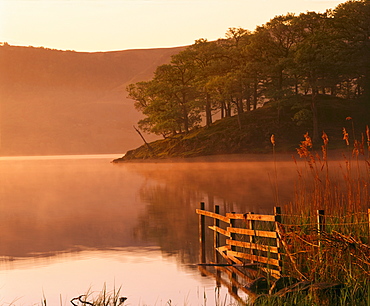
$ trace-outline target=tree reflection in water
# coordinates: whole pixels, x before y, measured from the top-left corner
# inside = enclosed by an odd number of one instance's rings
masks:
[[[135,237],[143,242],[149,242],[160,246],[163,252],[169,255],[176,254],[181,262],[187,264],[195,264],[199,262],[198,217],[195,212],[201,201],[206,202],[206,209],[212,210],[215,204],[219,205],[221,214],[232,211],[243,212],[253,211],[271,213],[274,205],[274,188],[271,178],[274,174],[274,164],[270,162],[213,162],[207,163],[193,162],[169,163],[165,162],[155,163],[129,163],[122,166],[143,176],[150,182],[142,185],[139,192],[141,200],[147,205],[139,217],[135,231]],[[295,174],[293,162],[280,162],[279,166],[284,172],[284,179],[288,182]],[[280,200],[289,201],[295,186],[289,183],[279,190]],[[208,255],[212,256],[212,248],[207,248]]]

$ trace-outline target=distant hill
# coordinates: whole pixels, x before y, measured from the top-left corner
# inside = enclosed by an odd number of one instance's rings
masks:
[[[89,53],[53,50],[42,48],[9,46],[5,44],[0,49],[0,155],[43,155],[68,154],[122,153],[141,144],[142,141],[133,128],[142,115],[134,109],[132,100],[127,99],[127,93],[125,89],[128,84],[152,78],[156,67],[170,61],[171,56],[181,51],[184,47],[172,48],[150,49]],[[153,135],[147,140],[154,140]]]

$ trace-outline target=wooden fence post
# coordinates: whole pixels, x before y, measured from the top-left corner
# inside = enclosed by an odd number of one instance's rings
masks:
[[[236,220],[232,218],[230,218],[230,227],[235,227],[235,224]],[[231,240],[235,240],[236,236],[236,233],[231,233],[230,238]],[[231,248],[232,251],[236,251],[236,246],[232,245]],[[235,214],[235,212],[232,212],[232,214]]]
[[[247,228],[251,230],[254,230],[254,221],[252,220],[247,220]],[[250,234],[249,239],[250,244],[252,247],[252,245],[255,241],[254,236],[251,236]],[[250,247],[250,253],[251,255],[255,255],[254,248]],[[247,215],[247,219],[249,214],[254,214],[253,212],[249,212]],[[254,263],[254,260],[249,261],[252,263]]]
[[[281,207],[274,207],[275,226],[275,230],[279,235],[280,231],[279,224],[283,223],[282,222],[281,211]],[[279,272],[281,275],[282,271],[282,258],[281,253],[282,251],[280,237],[278,234],[278,236],[276,239],[276,245],[278,249],[277,258],[279,262]]]
[[[322,261],[322,257],[321,246],[322,246],[321,239],[321,235],[325,230],[325,211],[323,210],[317,210],[317,226],[318,236],[319,254],[319,259],[320,263]]]
[[[203,215],[199,215],[199,230],[200,256],[200,263],[206,263],[206,259],[205,240],[205,216]],[[200,203],[200,208],[201,210],[205,210],[205,203],[203,202]]]
[[[325,211],[323,210],[317,210],[317,228],[319,236],[322,232],[326,231],[325,230]]]

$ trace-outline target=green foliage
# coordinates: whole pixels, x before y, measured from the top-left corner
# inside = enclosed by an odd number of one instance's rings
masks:
[[[298,126],[299,126],[303,125],[312,120],[312,113],[310,110],[306,109],[301,109],[301,110],[294,114],[293,118],[293,122],[294,120]]]

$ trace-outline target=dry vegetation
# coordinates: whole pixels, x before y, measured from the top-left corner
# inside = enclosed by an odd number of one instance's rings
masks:
[[[300,157],[305,160],[304,167],[296,161],[298,177],[296,187],[295,200],[283,209],[284,213],[281,226],[282,240],[286,254],[283,270],[284,275],[293,276],[302,281],[317,283],[338,284],[336,291],[323,295],[321,291],[307,290],[299,290],[292,294],[281,297],[272,296],[259,299],[258,304],[269,305],[370,305],[370,209],[370,196],[369,192],[370,174],[369,156],[370,152],[370,131],[366,126],[366,132],[362,134],[360,140],[351,139],[347,130],[343,128],[343,139],[347,146],[347,152],[342,154],[342,162],[329,161],[327,151],[330,140],[326,134],[322,135],[323,142],[321,154],[313,153],[311,137],[307,134],[297,150]],[[322,219],[319,227],[318,218]],[[350,122],[353,118],[347,118]]]

